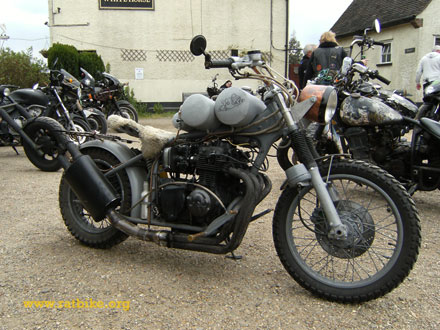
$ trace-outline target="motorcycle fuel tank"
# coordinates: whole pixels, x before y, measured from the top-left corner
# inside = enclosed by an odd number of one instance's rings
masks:
[[[357,96],[351,95],[344,100],[341,106],[340,117],[345,124],[353,126],[363,126],[386,125],[400,122],[404,119],[401,114],[395,110],[378,100],[362,96]]]
[[[49,101],[47,96],[41,91],[36,89],[36,90],[30,88],[26,88],[24,89],[20,89],[13,91],[10,95],[13,100],[18,103],[23,105],[36,105],[47,106],[47,105]]]

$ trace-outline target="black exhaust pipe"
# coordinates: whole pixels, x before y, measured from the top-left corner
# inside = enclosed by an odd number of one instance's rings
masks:
[[[84,207],[92,216],[95,221],[100,221],[105,218],[109,210],[117,207],[120,203],[120,199],[117,195],[113,187],[97,166],[90,156],[82,154],[78,152],[74,157],[74,161],[69,167],[65,169],[64,176],[73,191],[80,200]]]

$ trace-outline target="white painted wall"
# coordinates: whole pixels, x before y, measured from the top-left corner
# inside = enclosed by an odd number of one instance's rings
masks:
[[[204,34],[208,41],[208,50],[226,50],[237,47],[240,51],[255,49],[272,53],[272,66],[279,72],[284,74],[285,60],[283,49],[286,43],[286,0],[173,0],[155,0],[155,10],[99,10],[98,1],[84,0],[49,0],[49,8],[51,43],[71,44],[80,50],[96,50],[106,63],[110,63],[112,73],[122,81],[128,82],[139,100],[146,102],[177,102],[182,100],[182,93],[204,91],[214,75],[220,73],[219,82],[222,83],[231,77],[226,69],[218,69],[204,70],[204,57],[197,57],[191,62],[161,62],[157,57],[157,50],[189,51],[189,45],[193,35]],[[123,61],[121,57],[122,49],[139,49],[146,52],[147,59],[143,61]],[[135,68],[143,68],[144,80],[135,80]],[[236,86],[246,85],[257,86],[253,81],[232,82]],[[273,38],[271,46],[271,2],[273,2]]]

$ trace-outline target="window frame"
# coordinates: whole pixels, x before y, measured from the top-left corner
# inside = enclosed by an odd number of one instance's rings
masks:
[[[392,62],[392,42],[390,41],[384,41],[384,46],[381,47],[380,62],[380,64],[391,64]],[[388,48],[390,50],[386,52],[385,52]],[[385,62],[384,60],[385,58]]]

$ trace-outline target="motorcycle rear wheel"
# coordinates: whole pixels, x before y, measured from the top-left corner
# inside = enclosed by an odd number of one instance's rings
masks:
[[[67,138],[64,134],[59,132],[64,130],[62,126],[59,123],[52,119],[47,117],[37,117],[26,125],[23,130],[38,147],[38,151],[31,147],[24,139],[22,142],[24,150],[27,157],[31,162],[34,165],[42,171],[51,172],[57,171],[61,168],[61,164],[58,159],[60,148],[60,144],[67,144]],[[44,153],[42,155],[38,152]]]
[[[413,201],[404,188],[390,175],[376,166],[360,161],[333,161],[330,172],[327,164],[320,168],[325,182],[328,174],[328,188],[337,195],[339,200],[335,204],[341,220],[348,230],[348,240],[338,241],[329,237],[324,214],[319,204],[315,190],[311,185],[301,189],[291,188],[284,190],[276,206],[273,222],[273,238],[278,255],[284,267],[299,284],[316,295],[332,301],[350,303],[368,301],[384,295],[394,289],[406,278],[417,259],[421,239],[419,217]]]
[[[59,203],[62,216],[66,226],[71,234],[82,243],[93,248],[109,248],[124,241],[128,236],[111,225],[109,221],[105,219],[100,222],[96,222],[84,207],[78,198],[72,190],[63,176],[60,183],[59,194]],[[128,177],[125,171],[120,171],[109,177],[107,177],[121,199],[121,203],[118,209],[121,214],[128,214],[131,206],[131,188]],[[86,149],[83,153],[89,155],[95,162],[100,170],[104,172],[109,170],[114,166],[120,163],[118,159],[109,152],[101,149]]]

